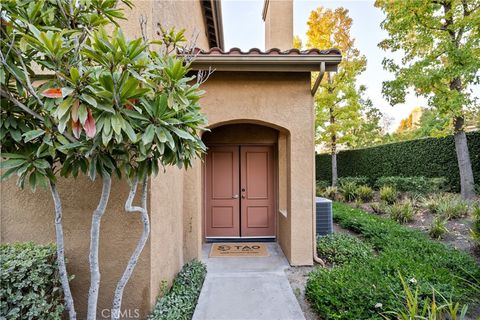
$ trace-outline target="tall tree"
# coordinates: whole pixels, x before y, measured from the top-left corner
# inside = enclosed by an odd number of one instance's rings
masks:
[[[342,61],[335,76],[329,73],[322,81],[315,97],[316,111],[317,142],[325,144],[328,148],[332,158],[332,185],[336,186],[338,177],[336,156],[338,144],[346,143],[352,139],[351,129],[359,125],[362,119],[361,110],[362,106],[361,93],[356,83],[358,75],[365,70],[367,60],[354,46],[354,40],[350,34],[352,20],[348,15],[348,10],[341,8],[333,10],[320,7],[310,13],[308,23],[307,40],[307,48],[329,48],[334,47],[340,49],[342,53]]]
[[[462,197],[469,199],[475,195],[473,172],[465,132],[465,114],[468,108],[478,108],[470,90],[472,85],[480,82],[478,70],[480,65],[480,0],[409,0],[401,1],[377,0],[375,6],[381,9],[387,16],[381,25],[390,36],[379,44],[382,49],[403,52],[403,57],[400,63],[390,59],[384,59],[383,64],[385,69],[395,74],[395,79],[383,83],[383,93],[392,105],[404,102],[408,89],[413,87],[417,95],[426,96],[429,100],[429,105],[439,111],[442,117],[451,119],[451,127],[453,131],[460,175]]]
[[[188,166],[194,158],[204,152],[205,147],[197,133],[207,123],[198,103],[202,92],[199,87],[206,76],[202,72],[197,80],[188,74],[193,55],[188,55],[194,45],[183,46],[185,39],[182,33],[160,29],[161,39],[150,41],[144,37],[133,40],[126,39],[119,28],[107,33],[104,27],[124,15],[113,0],[79,1],[57,1],[39,0],[21,1],[2,1],[0,19],[1,45],[0,92],[1,96],[0,131],[2,180],[16,175],[21,189],[28,183],[33,191],[39,186],[50,187],[55,207],[55,223],[58,263],[66,306],[70,319],[77,319],[65,265],[61,199],[56,186],[57,176],[77,177],[80,172],[86,174],[92,179],[101,178],[103,185],[99,203],[92,216],[89,259],[90,265],[90,284],[87,319],[96,319],[100,274],[98,249],[101,220],[106,208],[111,190],[111,174],[127,178],[132,186],[125,206],[126,212],[138,212],[143,225],[143,232],[116,288],[112,305],[112,319],[119,319],[123,292],[148,238],[147,185],[149,177],[158,173],[160,167],[175,165],[181,168]],[[139,180],[142,184],[141,205],[133,206]],[[41,81],[35,81],[40,67],[49,75]],[[130,1],[122,0],[127,5],[131,5]],[[180,50],[186,54],[177,55]]]

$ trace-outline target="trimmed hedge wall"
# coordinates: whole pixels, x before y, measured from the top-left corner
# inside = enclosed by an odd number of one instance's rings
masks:
[[[453,135],[443,138],[428,138],[394,143],[363,149],[340,151],[337,156],[338,177],[355,176],[367,176],[372,186],[378,178],[384,176],[409,176],[442,177],[447,178],[447,188],[458,192],[460,188],[460,180]],[[476,184],[480,184],[480,132],[467,132],[468,145]],[[331,180],[331,158],[329,154],[316,155],[316,180]]]

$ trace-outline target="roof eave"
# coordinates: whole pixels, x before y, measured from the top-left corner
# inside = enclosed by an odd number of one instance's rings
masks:
[[[319,71],[320,66],[324,61],[325,65],[325,71],[329,72],[333,72],[337,71],[337,66],[341,61],[341,55],[330,55],[300,56],[220,56],[197,56],[190,67],[194,70],[202,70],[212,68],[218,71],[261,71],[284,72],[306,72]]]

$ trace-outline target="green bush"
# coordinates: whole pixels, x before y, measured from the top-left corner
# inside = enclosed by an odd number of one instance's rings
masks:
[[[403,288],[398,278],[399,272],[408,279],[416,279],[418,283],[419,297],[421,302],[430,297],[433,287],[440,294],[450,298],[455,302],[461,301],[468,304],[479,301],[480,295],[467,281],[475,284],[480,277],[480,268],[476,261],[466,253],[458,251],[442,243],[433,240],[420,231],[402,226],[392,220],[382,218],[351,207],[347,204],[333,203],[334,220],[342,226],[360,234],[363,240],[374,248],[377,253],[362,261],[358,260],[329,269],[320,268],[311,273],[307,282],[306,295],[315,311],[324,319],[382,319],[381,313],[392,310],[398,310],[403,307],[403,302],[400,298],[403,294]]]
[[[383,214],[387,213],[388,205],[383,202],[375,202],[370,205],[374,213],[379,214]]]
[[[170,290],[164,296],[159,298],[152,313],[148,318],[152,320],[189,320],[192,318],[197,302],[206,274],[206,266],[202,263],[198,261],[193,261],[184,265],[182,269],[177,275]]]
[[[1,263],[0,278],[0,319],[61,319],[64,308],[62,301],[62,291],[57,268],[56,255],[56,248],[54,244],[46,245],[38,245],[31,243],[18,243],[14,244],[2,244],[0,247],[0,259]]]
[[[381,177],[377,180],[375,185],[379,188],[385,186],[389,186],[393,187],[397,190],[403,192],[426,193],[434,192],[438,192],[446,182],[446,178],[426,178],[422,176],[411,177],[393,176],[387,177]]]
[[[341,185],[339,190],[345,200],[346,201],[350,202],[354,200],[355,200],[356,196],[357,185],[353,182],[346,182]]]
[[[322,197],[333,200],[338,200],[339,192],[337,187],[334,187],[330,186],[326,188],[325,189],[321,194]]]
[[[415,214],[413,204],[409,201],[404,201],[400,203],[396,203],[388,207],[387,208],[387,212],[392,220],[393,220],[401,224],[407,223],[413,221],[414,215]]]
[[[372,253],[372,247],[369,245],[364,243],[360,240],[352,235],[339,233],[333,233],[319,238],[317,242],[317,248],[318,256],[320,257],[329,263],[338,265],[354,261],[355,260],[366,260]]]
[[[357,196],[357,198],[364,202],[368,202],[372,200],[374,195],[373,190],[373,189],[366,185],[362,185],[358,187],[355,192]]]
[[[443,138],[429,138],[400,142],[362,149],[341,151],[337,154],[338,174],[340,178],[351,176],[368,176],[370,186],[381,176],[424,176],[428,178],[441,177],[446,177],[446,191],[458,192],[460,188],[460,179],[453,135]],[[474,177],[475,181],[480,181],[480,131],[467,133],[468,144]],[[331,180],[331,156],[327,154],[316,155],[316,180]]]
[[[445,201],[440,202],[436,209],[436,213],[447,219],[455,219],[464,217],[469,214],[469,203],[461,198],[459,195],[450,195],[452,196],[446,197]]]
[[[384,202],[388,204],[392,204],[396,202],[397,198],[397,192],[394,187],[388,186],[383,186],[380,190],[380,199]]]
[[[369,180],[368,177],[362,176],[345,176],[347,177],[342,177],[338,179],[338,183],[340,186],[346,183],[352,183],[358,186],[361,185],[367,185],[369,184]]]
[[[316,194],[319,195],[320,195],[323,190],[330,186],[330,183],[328,181],[324,180],[320,180],[316,181]]]
[[[448,234],[448,230],[446,226],[447,219],[446,219],[442,217],[435,217],[433,220],[429,230],[429,234],[432,238],[437,239],[441,239],[447,232]]]

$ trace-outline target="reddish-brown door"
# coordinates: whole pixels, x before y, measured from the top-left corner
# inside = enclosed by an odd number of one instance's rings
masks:
[[[242,146],[241,152],[241,235],[246,237],[251,236],[266,237],[274,235],[274,187],[273,148],[270,146]]]
[[[206,228],[206,233],[208,237],[238,237],[240,233],[240,216],[239,212],[240,208],[239,191],[239,150],[238,146],[209,147],[206,162]]]
[[[275,235],[274,206],[274,163],[273,146],[240,146],[214,146],[209,148],[206,160],[206,237],[270,237]]]

